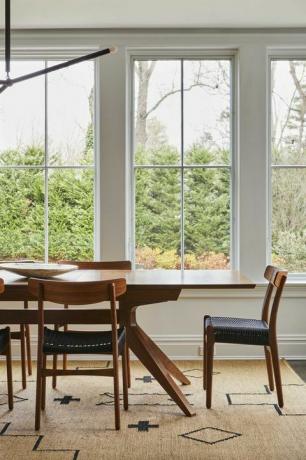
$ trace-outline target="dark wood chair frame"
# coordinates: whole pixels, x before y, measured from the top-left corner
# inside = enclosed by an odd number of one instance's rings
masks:
[[[21,348],[21,362],[22,384],[22,388],[25,389],[27,380],[26,379],[26,371],[30,377],[32,374],[32,364],[31,349],[31,345],[30,328],[28,324],[20,324],[20,328],[19,331],[12,331],[10,334],[12,339],[16,340],[20,340]],[[28,309],[28,301],[24,301],[24,309]]]
[[[68,264],[77,265],[79,269],[94,270],[131,270],[132,266],[132,262],[128,260],[118,261],[75,261],[65,260],[60,263]],[[130,389],[131,385],[130,357],[129,348],[127,344],[127,366],[128,386]],[[68,325],[66,324],[64,325],[54,325],[54,330],[58,331],[60,327],[64,327],[64,331],[68,331]],[[66,370],[67,368],[67,354],[63,354],[63,369]],[[53,369],[57,369],[57,355],[53,355]],[[57,379],[55,374],[52,379],[52,386],[55,390],[57,383]],[[64,308],[68,310],[69,305],[65,303]]]
[[[46,391],[46,377],[73,375],[80,375],[109,376],[114,378],[115,426],[118,431],[120,428],[120,409],[119,386],[119,367],[118,358],[119,354],[118,345],[117,319],[116,298],[126,292],[126,283],[125,279],[91,282],[65,282],[52,280],[30,279],[28,285],[29,292],[38,299],[38,336],[37,359],[36,405],[35,414],[35,429],[39,431],[40,425],[41,411],[45,409]],[[65,369],[47,369],[47,353],[43,352],[44,329],[44,301],[52,302],[57,304],[84,305],[96,304],[100,302],[109,301],[111,310],[99,309],[104,324],[111,324],[112,336],[112,346],[113,368],[79,370]],[[127,361],[127,348],[125,343],[123,347],[122,354],[123,394],[124,410],[128,409]],[[70,314],[74,314],[74,321],[77,317],[78,324],[82,324],[83,310],[77,310],[69,309],[64,316],[68,318]]]
[[[30,329],[29,325],[25,324],[20,324],[19,331],[11,331],[10,335],[12,340],[20,340],[21,344],[21,362],[22,384],[22,388],[25,389],[26,387],[26,372],[27,370],[30,377],[32,374],[32,367],[31,346],[31,342]],[[34,263],[35,260],[20,260],[17,262],[30,263]],[[24,303],[24,309],[28,309],[28,302],[27,299]],[[2,261],[7,263],[9,261]]]
[[[9,332],[9,339],[7,344],[5,348],[1,351],[1,355],[6,357],[7,378],[8,398],[8,404],[9,410],[13,410],[14,403],[13,402],[13,387],[12,368],[11,347],[11,335]],[[4,283],[2,279],[0,279],[0,293],[3,293],[5,288],[4,287]]]
[[[274,392],[274,379],[276,387],[278,403],[280,407],[284,406],[282,387],[278,348],[277,339],[277,333],[276,326],[278,309],[283,290],[287,277],[287,271],[271,266],[267,266],[264,275],[265,279],[269,281],[263,303],[261,319],[268,324],[269,332],[269,342],[267,346],[264,346],[269,385],[270,390]],[[203,387],[206,392],[206,407],[211,409],[212,395],[213,363],[215,338],[213,327],[210,325],[204,327],[204,339],[203,343],[204,347],[203,380]],[[204,316],[204,325],[206,318],[209,318],[209,314]],[[271,301],[274,294],[272,305],[270,310]],[[274,378],[273,377],[274,370]]]

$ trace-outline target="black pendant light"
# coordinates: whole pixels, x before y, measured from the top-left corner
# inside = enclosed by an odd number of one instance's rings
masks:
[[[0,94],[9,87],[17,83],[39,76],[44,75],[57,70],[88,60],[96,58],[100,56],[116,52],[116,48],[108,48],[104,49],[76,58],[70,60],[62,63],[58,64],[27,74],[21,76],[16,78],[11,78],[10,75],[11,49],[11,43],[10,4],[10,0],[5,0],[5,64],[6,80],[0,80]]]

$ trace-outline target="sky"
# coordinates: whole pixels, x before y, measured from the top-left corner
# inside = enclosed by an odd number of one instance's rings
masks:
[[[90,121],[89,103],[88,99],[94,84],[94,63],[88,61],[48,75],[47,94],[47,112],[48,146],[49,154],[61,152],[63,163],[75,163],[78,156],[84,148],[87,127]],[[36,144],[44,145],[45,135],[45,77],[38,77],[18,84],[8,89],[0,95],[0,152],[9,148],[16,148],[31,144]],[[14,61],[11,67],[11,75],[16,76],[41,69],[45,66],[44,61]],[[1,62],[0,72],[1,78],[4,74],[4,66]],[[55,61],[49,61],[47,65],[53,65]]]
[[[229,140],[224,137],[221,133],[219,119],[223,110],[227,110],[230,106],[230,94],[229,90],[225,95],[224,86],[220,87],[214,90],[201,87],[195,87],[189,91],[184,91],[184,145],[186,149],[199,140],[208,131],[211,135],[213,140],[221,147],[230,149]],[[181,64],[179,60],[167,61],[160,60],[156,64],[150,82],[148,101],[148,109],[150,109],[163,94],[173,87],[176,90],[180,89],[181,83]],[[181,147],[181,93],[177,92],[166,99],[159,106],[149,117],[156,117],[165,128],[169,144],[175,146],[179,151]],[[218,63],[213,60],[206,60],[202,65],[202,81],[212,85],[217,81],[218,69]],[[187,89],[195,80],[199,67],[199,61],[185,60],[183,71],[184,88]],[[226,77],[227,84],[230,84],[231,64],[229,60],[222,62]],[[137,98],[138,85],[136,77],[135,86],[136,92],[135,101]],[[229,128],[229,121],[226,126]]]
[[[49,154],[60,152],[63,164],[75,164],[84,147],[87,126],[90,122],[90,115],[88,98],[94,83],[94,63],[88,61],[49,75],[47,87],[47,114],[48,146]],[[9,88],[0,96],[0,152],[9,148],[17,148],[31,144],[44,144],[45,134],[45,77],[38,77]],[[186,149],[199,140],[205,133],[209,132],[214,143],[229,150],[229,137],[223,133],[229,130],[229,121],[220,124],[219,119],[222,112],[227,110],[230,105],[230,94],[222,84],[214,90],[197,87],[184,92],[184,145]],[[149,110],[162,95],[171,88],[179,89],[181,84],[181,68],[179,60],[165,61],[159,60],[156,65],[150,81],[148,100]],[[181,142],[181,94],[178,92],[165,100],[150,116],[158,119],[164,127],[169,143],[180,150]],[[277,61],[272,64],[275,69],[274,89],[277,96],[274,101],[274,106],[281,120],[285,117],[288,103],[294,88],[287,61]],[[45,64],[44,61],[12,61],[11,75],[16,76],[43,68]],[[218,63],[213,60],[206,60],[202,69],[202,78],[206,83],[215,84],[218,73]],[[184,87],[187,88],[194,80],[199,67],[199,61],[186,60],[184,64]],[[230,84],[230,61],[223,60],[222,64],[226,81]],[[4,76],[4,66],[3,61],[0,65],[0,77]],[[135,94],[135,101],[137,97],[137,79],[136,77]],[[48,62],[49,66],[56,62]],[[280,133],[277,127],[276,134]]]

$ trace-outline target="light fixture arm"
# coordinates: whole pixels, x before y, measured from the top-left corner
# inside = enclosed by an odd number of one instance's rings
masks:
[[[11,24],[10,4],[10,0],[5,0],[5,67],[7,78],[9,79],[10,70],[11,48],[10,38]]]
[[[7,77],[5,80],[0,80],[0,94],[6,89],[14,84],[36,77],[44,75],[70,66],[84,61],[93,59],[108,54],[117,52],[117,47],[112,47],[104,49],[99,50],[80,57],[74,58],[68,61],[58,64],[27,74],[21,76],[16,78],[10,78],[11,47],[10,7],[10,0],[5,0],[5,69]]]

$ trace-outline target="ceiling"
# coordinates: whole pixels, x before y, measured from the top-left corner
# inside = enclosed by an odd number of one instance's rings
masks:
[[[12,28],[93,28],[134,27],[138,28],[149,27],[236,27],[240,28],[249,27],[306,27],[306,0],[187,0],[95,0],[11,0],[12,8]],[[5,0],[0,0],[0,27],[4,26],[4,6]]]

